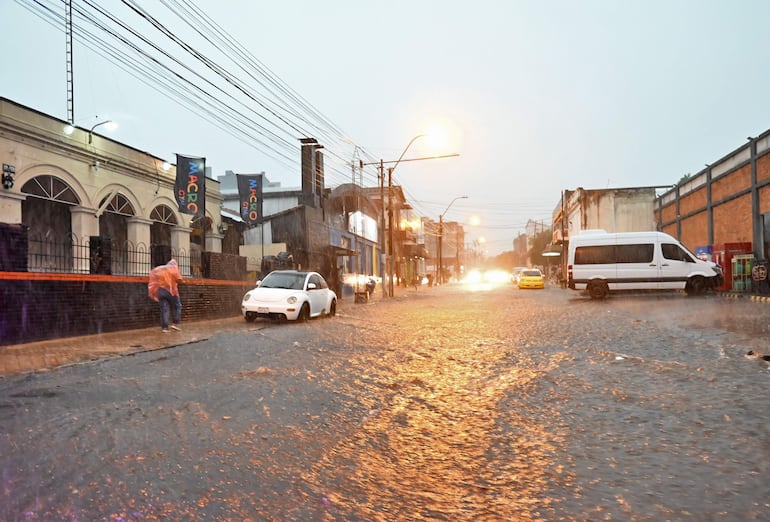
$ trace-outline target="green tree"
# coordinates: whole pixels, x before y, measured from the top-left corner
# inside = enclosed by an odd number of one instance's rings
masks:
[[[529,258],[531,265],[547,266],[550,262],[546,257],[542,256],[542,252],[546,250],[546,248],[552,241],[553,234],[551,228],[535,235],[531,241],[530,248],[528,252]]]

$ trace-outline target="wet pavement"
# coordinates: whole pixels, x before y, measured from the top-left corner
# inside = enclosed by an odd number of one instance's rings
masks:
[[[39,371],[47,371],[55,368],[113,357],[130,355],[203,341],[219,332],[230,331],[243,331],[246,327],[244,319],[239,315],[233,317],[204,321],[186,322],[181,325],[181,331],[162,332],[160,327],[126,330],[92,335],[71,337],[14,345],[0,345],[0,378],[15,375]],[[352,297],[341,300],[338,306],[352,314],[359,306],[372,306],[384,299],[378,292],[367,302],[356,303]],[[405,299],[419,291],[396,287],[394,297],[386,299]],[[270,321],[260,321],[255,323],[260,327],[271,325]],[[435,291],[438,288],[420,288],[419,292]]]
[[[161,332],[160,327],[130,330],[93,335],[64,338],[24,344],[0,346],[0,377],[53,369],[59,367],[118,356],[123,356],[207,340],[212,334],[238,326],[245,321],[241,316],[207,321],[188,322],[181,325],[182,331]]]
[[[412,294],[403,299],[341,308],[338,317],[282,326],[267,322],[206,325],[201,340],[159,352],[149,351],[0,380],[0,468],[0,520],[320,520],[503,520],[770,520],[770,468],[763,457],[770,437],[770,416],[763,402],[770,390],[770,364],[745,355],[747,350],[769,352],[770,307],[743,299],[645,295],[593,301],[562,290],[476,290],[448,287]]]

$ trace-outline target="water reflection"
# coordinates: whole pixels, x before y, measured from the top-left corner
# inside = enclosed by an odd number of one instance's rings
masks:
[[[327,453],[305,478],[332,500],[337,514],[372,520],[414,519],[479,520],[539,519],[537,510],[549,504],[542,494],[552,477],[564,471],[554,460],[554,449],[561,445],[561,434],[552,432],[518,397],[532,387],[538,377],[560,362],[559,356],[548,360],[544,365],[528,358],[518,347],[520,340],[511,336],[510,325],[496,326],[486,312],[469,310],[462,320],[449,311],[432,310],[428,313],[405,316],[397,332],[386,327],[368,332],[367,346],[382,353],[375,366],[368,354],[353,362],[353,367],[369,367],[363,378],[354,384],[358,396],[371,399],[364,404],[366,412],[356,430]]]

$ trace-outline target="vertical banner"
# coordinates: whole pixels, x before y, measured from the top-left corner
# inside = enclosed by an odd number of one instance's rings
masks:
[[[246,175],[236,174],[240,204],[240,215],[244,222],[249,225],[255,225],[262,219],[263,197],[263,178],[262,174],[254,175]]]
[[[188,157],[177,154],[177,173],[175,185],[175,194],[179,207],[180,212],[194,215],[195,220],[205,217],[205,158],[198,158]]]

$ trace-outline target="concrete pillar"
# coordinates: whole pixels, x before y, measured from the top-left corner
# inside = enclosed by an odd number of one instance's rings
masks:
[[[22,222],[22,202],[27,198],[26,194],[18,193],[7,190],[3,190],[0,193],[0,223],[19,224]]]
[[[74,206],[70,208],[71,216],[71,230],[75,239],[73,242],[73,271],[81,273],[90,273],[90,258],[89,243],[90,237],[99,235],[99,224],[95,209],[86,208],[81,206]]]
[[[192,228],[178,225],[172,227],[171,232],[171,245],[172,251],[178,254],[183,253],[184,255],[177,259],[181,273],[185,276],[189,276],[191,273],[190,256],[191,252],[190,235],[193,229]]]
[[[210,231],[206,233],[205,240],[205,252],[211,252],[222,253],[222,242],[224,235]]]
[[[127,262],[127,272],[131,275],[145,275],[152,262],[150,246],[151,244],[151,226],[153,222],[143,218],[133,217],[126,220],[127,226],[128,257]]]
[[[143,248],[143,249],[148,250],[151,242],[151,226],[153,222],[143,218],[133,217],[126,220],[127,226],[127,240],[137,249]]]

